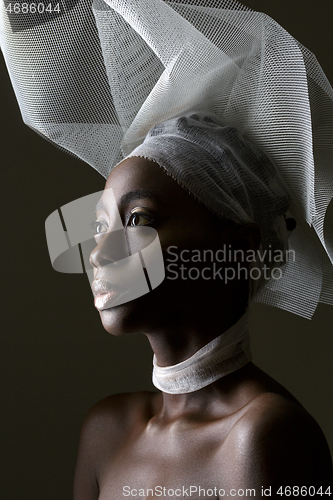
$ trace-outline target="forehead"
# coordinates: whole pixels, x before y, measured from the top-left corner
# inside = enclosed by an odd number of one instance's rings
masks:
[[[114,168],[108,177],[105,188],[112,188],[117,199],[127,191],[131,191],[135,189],[140,189],[153,190],[162,193],[167,190],[179,187],[175,181],[155,162],[139,157],[132,157],[123,161]]]
[[[216,216],[209,211],[206,206],[199,202],[188,192],[160,166],[156,162],[139,157],[132,157],[123,161],[114,168],[107,180],[104,192],[100,201],[110,213],[114,209],[122,211],[134,200],[143,199],[147,208],[157,209],[160,216],[166,220],[176,221],[179,226],[186,227],[188,232],[197,231],[199,227],[209,230],[221,229],[220,224]],[[108,193],[112,193],[111,198]]]
[[[102,198],[102,203],[107,201],[108,192],[111,188],[116,202],[118,206],[124,202],[129,203],[132,199],[145,198],[149,198],[161,205],[166,205],[173,209],[180,205],[185,206],[201,207],[199,203],[169,175],[166,172],[162,167],[155,162],[139,157],[132,157],[125,160],[115,167],[108,178]]]
[[[161,217],[170,220],[176,221],[180,225],[193,225],[193,221],[200,225],[208,224],[209,227],[215,219],[205,206],[199,202],[173,179],[162,167],[155,162],[139,157],[132,157],[125,160],[115,167],[108,178],[103,195],[101,199],[102,203],[109,207],[111,213],[111,206],[108,200],[108,192],[112,192],[114,196],[114,201],[120,211],[125,210],[131,201],[135,204],[133,200],[144,199],[144,203],[146,207],[154,210],[157,209]],[[137,194],[142,192],[142,196]]]

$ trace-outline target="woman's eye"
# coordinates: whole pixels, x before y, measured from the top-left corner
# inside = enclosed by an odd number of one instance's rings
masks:
[[[107,227],[105,223],[101,221],[97,220],[91,224],[91,228],[94,236],[98,236],[102,234],[107,232]]]
[[[148,225],[153,222],[151,217],[150,217],[146,214],[139,212],[133,212],[130,216],[128,220],[128,224],[127,225],[132,227]]]

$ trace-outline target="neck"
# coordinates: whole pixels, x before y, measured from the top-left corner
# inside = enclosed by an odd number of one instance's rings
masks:
[[[245,314],[235,323],[231,327],[196,351],[193,355],[178,363],[170,366],[160,366],[158,363],[156,353],[154,357],[154,364],[153,379],[154,385],[165,393],[172,394],[182,395],[199,391],[206,387],[211,385],[218,380],[241,368],[251,360],[251,354],[249,346],[249,339],[247,325],[247,314]]]
[[[250,361],[242,368],[195,392],[184,394],[169,394],[162,391],[157,408],[159,415],[160,422],[164,423],[176,420],[180,418],[185,418],[205,420],[214,420],[230,414],[246,404],[249,398],[249,393],[251,393],[249,384],[244,384],[244,379],[250,379],[253,375],[254,366]]]
[[[193,316],[195,319],[192,324],[189,323],[188,318],[184,318],[184,322],[177,318],[177,322],[171,324],[169,328],[146,334],[152,348],[156,362],[159,367],[165,367],[177,364],[189,358],[200,349],[227,330],[239,320],[245,313],[245,308],[243,310],[226,314],[222,318],[210,317],[212,318],[202,317],[201,322],[198,316]]]

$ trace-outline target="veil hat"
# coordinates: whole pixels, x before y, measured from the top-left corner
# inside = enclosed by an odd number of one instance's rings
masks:
[[[70,0],[51,12],[18,14],[8,10],[7,2],[1,2],[1,46],[24,121],[30,127],[65,150],[88,163],[106,178],[113,167],[142,144],[151,128],[163,122],[194,112],[212,113],[227,126],[237,129],[243,138],[261,150],[273,164],[288,193],[292,217],[297,220],[297,227],[289,237],[289,248],[295,250],[296,260],[285,268],[283,278],[275,282],[271,280],[257,295],[256,300],[311,318],[319,302],[333,304],[333,188],[332,153],[333,91],[314,55],[310,52],[267,15],[253,11],[234,0],[93,0]]]

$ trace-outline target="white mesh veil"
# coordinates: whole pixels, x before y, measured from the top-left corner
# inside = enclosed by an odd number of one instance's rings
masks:
[[[106,177],[113,166],[142,143],[151,127],[168,119],[193,111],[212,112],[227,125],[237,128],[243,136],[262,150],[271,160],[288,189],[293,215],[297,221],[297,227],[290,239],[290,247],[296,250],[295,266],[289,266],[279,284],[270,283],[257,299],[310,318],[319,302],[333,303],[333,202],[332,142],[333,91],[314,56],[268,16],[250,10],[234,0],[181,0],[177,2],[158,0],[98,0],[70,0],[59,3],[61,12],[45,12],[38,15],[9,13],[6,0],[1,4],[1,45],[25,123],[61,147],[87,162]]]

